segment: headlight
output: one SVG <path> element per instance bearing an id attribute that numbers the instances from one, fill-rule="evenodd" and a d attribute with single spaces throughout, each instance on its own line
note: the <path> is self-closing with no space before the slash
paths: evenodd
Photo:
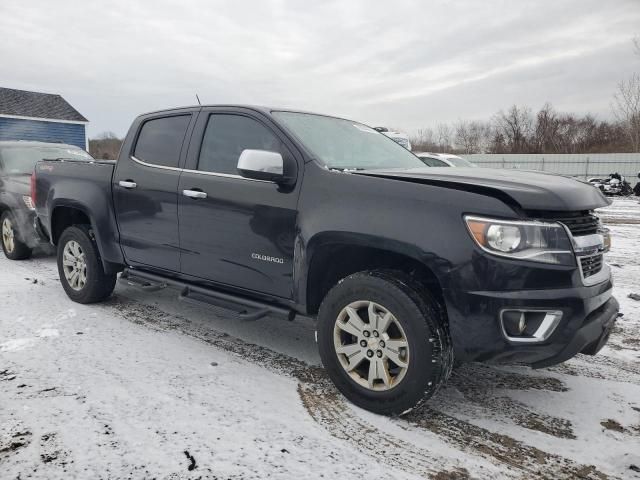
<path id="1" fill-rule="evenodd" d="M 471 216 L 465 216 L 465 221 L 472 237 L 481 248 L 489 253 L 510 258 L 561 265 L 575 266 L 575 256 L 573 252 L 570 239 L 564 227 L 558 223 L 550 223 L 534 221 L 512 221 L 493 219 Z"/>

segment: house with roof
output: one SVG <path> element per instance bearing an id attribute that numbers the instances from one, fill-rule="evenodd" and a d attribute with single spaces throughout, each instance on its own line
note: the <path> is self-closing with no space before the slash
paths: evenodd
<path id="1" fill-rule="evenodd" d="M 4 88 L 0 88 L 0 140 L 25 140 L 72 144 L 87 150 L 86 127 L 89 121 L 73 107 L 60 95 Z"/>

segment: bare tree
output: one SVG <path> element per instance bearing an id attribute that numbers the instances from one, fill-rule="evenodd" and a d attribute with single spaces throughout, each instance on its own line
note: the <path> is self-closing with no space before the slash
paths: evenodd
<path id="1" fill-rule="evenodd" d="M 619 82 L 617 91 L 614 96 L 613 109 L 614 114 L 617 120 L 621 123 L 630 143 L 633 152 L 640 152 L 640 74 L 634 73 L 628 80 Z"/>
<path id="2" fill-rule="evenodd" d="M 117 159 L 122 142 L 122 139 L 118 138 L 116 134 L 112 132 L 104 132 L 97 135 L 96 138 L 89 140 L 89 152 L 95 159 L 111 159 L 109 160 Z"/>
<path id="3" fill-rule="evenodd" d="M 546 103 L 541 110 L 537 113 L 533 137 L 532 140 L 533 153 L 559 152 L 558 136 L 560 125 L 560 120 L 558 114 L 550 103 Z"/>
<path id="4" fill-rule="evenodd" d="M 528 107 L 520 107 L 513 105 L 507 112 L 501 111 L 494 116 L 494 128 L 503 138 L 507 148 L 512 153 L 528 153 L 529 143 L 533 128 L 533 121 L 531 111 Z"/>
<path id="5" fill-rule="evenodd" d="M 441 123 L 437 125 L 437 135 L 439 148 L 440 152 L 446 152 L 451 150 L 451 145 L 452 131 L 448 124 Z"/>
<path id="6" fill-rule="evenodd" d="M 470 122 L 459 120 L 454 127 L 455 135 L 455 142 L 457 150 L 461 150 L 461 153 L 471 154 L 484 152 L 488 148 L 490 133 L 490 127 L 485 123 L 478 121 L 470 121 Z"/>

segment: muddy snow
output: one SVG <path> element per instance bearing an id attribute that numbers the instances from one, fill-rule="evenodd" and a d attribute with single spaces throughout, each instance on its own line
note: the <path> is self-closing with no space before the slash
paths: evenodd
<path id="1" fill-rule="evenodd" d="M 624 312 L 605 350 L 595 357 L 579 356 L 560 366 L 535 371 L 522 367 L 494 367 L 475 363 L 456 370 L 447 387 L 422 408 L 402 418 L 383 418 L 352 406 L 337 393 L 318 364 L 312 320 L 272 318 L 246 323 L 229 311 L 178 302 L 175 289 L 150 293 L 119 283 L 113 297 L 103 305 L 81 306 L 68 300 L 58 282 L 54 258 L 40 255 L 26 262 L 11 262 L 0 256 L 0 478 L 131 478 L 210 479 L 387 478 L 395 479 L 540 478 L 640 478 L 640 301 L 629 297 L 640 293 L 640 205 L 634 200 L 619 200 L 599 213 L 614 235 L 613 248 L 608 257 L 615 273 L 615 292 Z"/>

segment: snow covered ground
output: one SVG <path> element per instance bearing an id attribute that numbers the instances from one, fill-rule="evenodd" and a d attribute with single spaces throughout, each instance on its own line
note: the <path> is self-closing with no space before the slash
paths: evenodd
<path id="1" fill-rule="evenodd" d="M 10 262 L 0 255 L 0 478 L 187 478 L 247 479 L 270 478 L 374 478 L 407 479 L 431 477 L 441 480 L 475 478 L 640 478 L 640 302 L 626 296 L 640 292 L 640 204 L 622 199 L 600 213 L 613 230 L 614 244 L 608 259 L 614 270 L 617 296 L 624 312 L 607 347 L 596 357 L 579 356 L 563 365 L 536 371 L 520 367 L 465 366 L 455 371 L 449 385 L 426 406 L 402 419 L 383 418 L 349 405 L 333 388 L 318 364 L 312 320 L 302 318 L 291 323 L 279 318 L 244 323 L 228 311 L 179 303 L 174 289 L 148 294 L 119 283 L 113 298 L 103 305 L 81 306 L 68 300 L 58 282 L 54 259 L 41 255 L 24 262 Z"/>

